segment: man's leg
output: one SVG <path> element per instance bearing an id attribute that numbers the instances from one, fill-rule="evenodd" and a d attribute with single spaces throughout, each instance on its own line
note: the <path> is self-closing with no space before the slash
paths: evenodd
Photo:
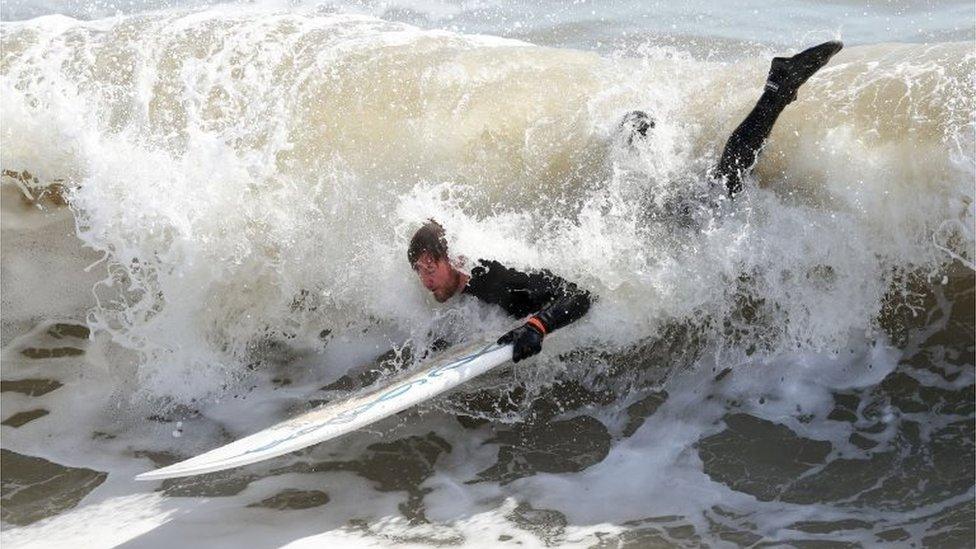
<path id="1" fill-rule="evenodd" d="M 760 150 L 779 115 L 787 105 L 796 99 L 797 90 L 811 76 L 824 66 L 842 47 L 842 42 L 831 41 L 808 49 L 790 58 L 777 57 L 773 59 L 764 92 L 751 112 L 730 136 L 713 175 L 724 180 L 730 199 L 742 189 L 742 178 L 755 163 Z"/>

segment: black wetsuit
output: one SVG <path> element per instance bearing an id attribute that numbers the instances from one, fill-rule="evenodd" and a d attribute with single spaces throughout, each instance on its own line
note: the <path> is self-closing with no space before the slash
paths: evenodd
<path id="1" fill-rule="evenodd" d="M 796 99 L 798 88 L 829 61 L 844 45 L 838 41 L 830 41 L 805 50 L 789 58 L 779 57 L 773 59 L 763 93 L 752 110 L 734 131 L 727 142 L 720 160 L 713 173 L 724 181 L 730 198 L 742 190 L 742 179 L 755 163 L 762 147 L 777 119 L 787 105 Z"/>
<path id="2" fill-rule="evenodd" d="M 714 172 L 715 176 L 724 179 L 728 194 L 731 198 L 742 190 L 742 179 L 755 163 L 762 146 L 769 135 L 779 115 L 790 101 L 774 91 L 766 90 L 748 116 L 734 131 L 727 142 L 720 160 Z"/>
<path id="3" fill-rule="evenodd" d="M 496 261 L 479 260 L 479 265 L 472 269 L 470 280 L 462 292 L 494 305 L 498 305 L 513 317 L 522 318 L 534 314 L 545 326 L 548 333 L 580 319 L 588 311 L 592 301 L 591 295 L 577 286 L 545 270 L 526 273 L 506 267 Z"/>

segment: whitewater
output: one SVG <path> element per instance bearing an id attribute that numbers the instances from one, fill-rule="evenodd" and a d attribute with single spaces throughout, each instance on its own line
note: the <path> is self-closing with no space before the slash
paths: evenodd
<path id="1" fill-rule="evenodd" d="M 971 547 L 974 534 L 974 328 L 976 128 L 974 8 L 966 3 L 815 4 L 806 2 L 672 5 L 412 2 L 101 4 L 17 1 L 0 9 L 0 153 L 2 213 L 2 543 L 11 547 L 459 546 L 463 547 L 882 546 Z M 465 298 L 437 305 L 405 261 L 410 235 L 429 217 L 444 225 L 453 252 L 468 262 L 490 258 L 519 269 L 548 269 L 598 296 L 588 316 L 548 338 L 543 353 L 360 431 L 264 463 L 193 478 L 138 484 L 134 475 L 197 455 L 408 369 L 432 348 L 504 331 L 511 323 L 500 311 Z M 805 86 L 779 119 L 742 194 L 724 201 L 707 176 L 728 136 L 758 98 L 771 59 L 827 39 L 844 39 L 847 46 Z M 636 108 L 656 120 L 648 138 L 630 141 L 618 122 Z"/>

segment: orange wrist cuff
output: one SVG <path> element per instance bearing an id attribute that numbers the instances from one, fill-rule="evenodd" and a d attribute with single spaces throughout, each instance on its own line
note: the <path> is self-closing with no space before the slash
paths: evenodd
<path id="1" fill-rule="evenodd" d="M 534 328 L 538 331 L 544 336 L 547 334 L 547 330 L 545 326 L 541 320 L 534 316 L 527 319 L 526 323 Z"/>

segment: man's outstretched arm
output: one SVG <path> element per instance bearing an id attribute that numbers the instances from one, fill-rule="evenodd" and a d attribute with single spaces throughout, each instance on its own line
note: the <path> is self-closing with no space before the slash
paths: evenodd
<path id="1" fill-rule="evenodd" d="M 587 313 L 592 303 L 592 298 L 589 292 L 581 289 L 575 284 L 567 281 L 546 271 L 536 273 L 528 274 L 518 273 L 525 278 L 525 289 L 530 295 L 533 302 L 545 304 L 538 312 L 529 318 L 524 325 L 511 331 L 500 338 L 498 343 L 513 343 L 513 363 L 541 352 L 543 338 L 549 333 L 576 321 Z"/>
<path id="2" fill-rule="evenodd" d="M 592 298 L 590 294 L 573 283 L 547 273 L 541 273 L 549 276 L 549 284 L 544 292 L 551 297 L 545 301 L 549 303 L 534 316 L 542 322 L 548 333 L 561 328 L 579 319 L 587 313 L 592 302 Z"/>

